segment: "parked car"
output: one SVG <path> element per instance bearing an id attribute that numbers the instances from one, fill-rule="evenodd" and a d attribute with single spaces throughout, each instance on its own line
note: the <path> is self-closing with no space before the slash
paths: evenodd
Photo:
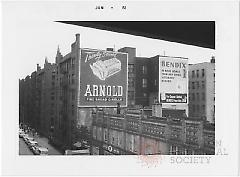
<path id="1" fill-rule="evenodd" d="M 29 135 L 26 139 L 26 141 L 25 141 L 27 144 L 28 145 L 30 141 L 34 141 L 34 138 L 33 137 L 29 137 Z"/>
<path id="2" fill-rule="evenodd" d="M 39 148 L 41 147 L 37 144 L 38 145 L 34 145 L 31 150 L 32 150 L 33 154 L 36 155 L 40 155 Z"/>
<path id="3" fill-rule="evenodd" d="M 38 149 L 39 153 L 39 155 L 48 155 L 48 149 L 43 147 L 39 147 Z"/>
<path id="4" fill-rule="evenodd" d="M 22 137 L 26 134 L 24 132 L 20 132 L 19 135 L 20 138 L 24 138 Z"/>
<path id="5" fill-rule="evenodd" d="M 31 151 L 33 147 L 34 146 L 38 145 L 38 142 L 36 141 L 31 141 L 31 139 L 28 143 L 28 145 Z"/>
<path id="6" fill-rule="evenodd" d="M 29 137 L 29 135 L 25 133 L 23 136 L 24 141 L 26 142 L 28 137 Z"/>

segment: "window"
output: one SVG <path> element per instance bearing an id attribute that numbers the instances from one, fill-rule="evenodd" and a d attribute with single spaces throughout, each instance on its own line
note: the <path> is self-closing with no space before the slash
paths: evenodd
<path id="1" fill-rule="evenodd" d="M 195 95 L 196 94 L 192 93 L 192 101 L 196 100 L 195 99 Z"/>
<path id="2" fill-rule="evenodd" d="M 72 84 L 76 83 L 73 81 L 75 81 L 74 76 L 74 74 L 72 74 Z"/>
<path id="3" fill-rule="evenodd" d="M 107 130 L 108 129 L 104 129 L 104 141 L 107 142 L 108 141 Z"/>
<path id="4" fill-rule="evenodd" d="M 75 58 L 72 58 L 72 69 L 74 69 L 75 65 Z"/>
<path id="5" fill-rule="evenodd" d="M 143 74 L 147 74 L 147 67 L 146 66 L 142 66 L 142 68 Z"/>
<path id="6" fill-rule="evenodd" d="M 75 98 L 75 91 L 73 89 L 72 94 L 72 100 L 76 99 Z"/>
<path id="7" fill-rule="evenodd" d="M 197 100 L 199 100 L 199 93 L 195 94 L 197 95 Z"/>
<path id="8" fill-rule="evenodd" d="M 196 112 L 199 112 L 199 105 L 196 105 Z"/>
<path id="9" fill-rule="evenodd" d="M 60 86 L 62 86 L 62 78 L 60 78 Z"/>
<path id="10" fill-rule="evenodd" d="M 196 77 L 195 76 L 195 71 L 192 71 L 192 78 Z"/>
<path id="11" fill-rule="evenodd" d="M 194 114 L 195 111 L 195 105 L 192 105 L 192 110 Z"/>
<path id="12" fill-rule="evenodd" d="M 196 83 L 192 82 L 192 89 L 195 89 L 195 84 Z"/>
<path id="13" fill-rule="evenodd" d="M 133 64 L 129 64 L 128 67 L 128 71 L 129 73 L 133 73 L 134 71 L 134 65 Z"/>
<path id="14" fill-rule="evenodd" d="M 68 75 L 68 84 L 70 84 L 70 75 Z"/>
<path id="15" fill-rule="evenodd" d="M 133 78 L 128 78 L 128 86 L 130 87 L 134 87 L 134 82 Z"/>
<path id="16" fill-rule="evenodd" d="M 74 115 L 74 105 L 72 105 L 72 115 Z"/>
<path id="17" fill-rule="evenodd" d="M 51 117 L 50 122 L 51 125 L 54 125 L 54 119 L 55 118 Z"/>
<path id="18" fill-rule="evenodd" d="M 206 82 L 202 81 L 202 88 L 205 88 L 205 83 Z"/>
<path id="19" fill-rule="evenodd" d="M 142 79 L 142 87 L 145 88 L 147 87 L 147 79 L 143 78 L 145 79 Z"/>
<path id="20" fill-rule="evenodd" d="M 205 75 L 205 71 L 206 70 L 202 69 L 202 77 L 206 76 Z"/>
<path id="21" fill-rule="evenodd" d="M 112 140 L 111 144 L 114 145 L 115 143 L 115 138 L 113 133 L 112 135 L 112 139 L 110 140 Z"/>
<path id="22" fill-rule="evenodd" d="M 154 83 L 154 85 L 157 86 L 157 80 L 155 78 Z"/>
<path id="23" fill-rule="evenodd" d="M 202 96 L 202 100 L 205 100 L 205 93 L 203 91 Z"/>
<path id="24" fill-rule="evenodd" d="M 205 105 L 202 105 L 202 113 L 205 113 Z"/>
<path id="25" fill-rule="evenodd" d="M 199 70 L 198 69 L 196 74 L 198 79 L 199 75 Z"/>
<path id="26" fill-rule="evenodd" d="M 128 91 L 128 99 L 134 99 L 134 91 Z"/>
<path id="27" fill-rule="evenodd" d="M 200 85 L 199 86 L 199 81 L 197 81 L 196 83 L 197 87 L 196 85 L 197 89 L 199 89 Z"/>

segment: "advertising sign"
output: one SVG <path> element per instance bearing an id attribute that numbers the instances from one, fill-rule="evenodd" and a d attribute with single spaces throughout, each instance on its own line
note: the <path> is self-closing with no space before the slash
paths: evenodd
<path id="1" fill-rule="evenodd" d="M 159 94 L 160 102 L 163 103 L 187 103 L 188 83 L 188 60 L 185 58 L 170 57 L 164 56 L 160 56 L 159 61 L 159 70 L 160 68 L 159 75 Z"/>
<path id="2" fill-rule="evenodd" d="M 128 70 L 127 65 L 128 67 L 128 57 L 126 53 L 123 53 L 111 51 L 98 50 L 88 49 L 81 49 L 80 72 L 80 86 L 79 107 L 116 107 L 118 102 L 122 108 L 127 106 L 127 90 Z"/>

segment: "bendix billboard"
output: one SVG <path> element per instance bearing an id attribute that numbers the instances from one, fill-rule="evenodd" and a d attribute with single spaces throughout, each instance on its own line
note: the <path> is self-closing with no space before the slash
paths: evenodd
<path id="1" fill-rule="evenodd" d="M 188 85 L 188 59 L 186 58 L 171 57 L 165 56 L 160 56 L 159 61 L 159 90 L 159 94 L 160 102 L 163 103 L 187 103 Z"/>
<path id="2" fill-rule="evenodd" d="M 119 102 L 121 107 L 127 107 L 127 93 L 128 67 L 127 69 L 128 63 L 128 57 L 126 53 L 123 53 L 111 51 L 98 50 L 90 49 L 81 49 L 80 54 L 80 86 L 79 107 L 116 107 Z"/>

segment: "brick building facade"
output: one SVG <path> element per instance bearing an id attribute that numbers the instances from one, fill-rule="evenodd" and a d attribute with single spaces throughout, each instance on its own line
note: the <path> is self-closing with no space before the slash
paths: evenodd
<path id="1" fill-rule="evenodd" d="M 198 119 L 175 118 L 165 117 L 145 116 L 141 113 L 137 114 L 128 113 L 120 115 L 107 114 L 102 111 L 98 111 L 93 114 L 93 122 L 91 132 L 92 139 L 91 150 L 91 154 L 96 155 L 147 155 L 151 154 L 174 155 L 200 155 L 204 154 L 211 155 L 215 153 L 215 128 L 202 120 Z"/>
<path id="2" fill-rule="evenodd" d="M 198 118 L 201 117 L 205 119 L 211 123 L 215 123 L 215 60 L 214 58 L 210 61 L 212 62 L 207 62 L 189 65 L 189 116 Z"/>

